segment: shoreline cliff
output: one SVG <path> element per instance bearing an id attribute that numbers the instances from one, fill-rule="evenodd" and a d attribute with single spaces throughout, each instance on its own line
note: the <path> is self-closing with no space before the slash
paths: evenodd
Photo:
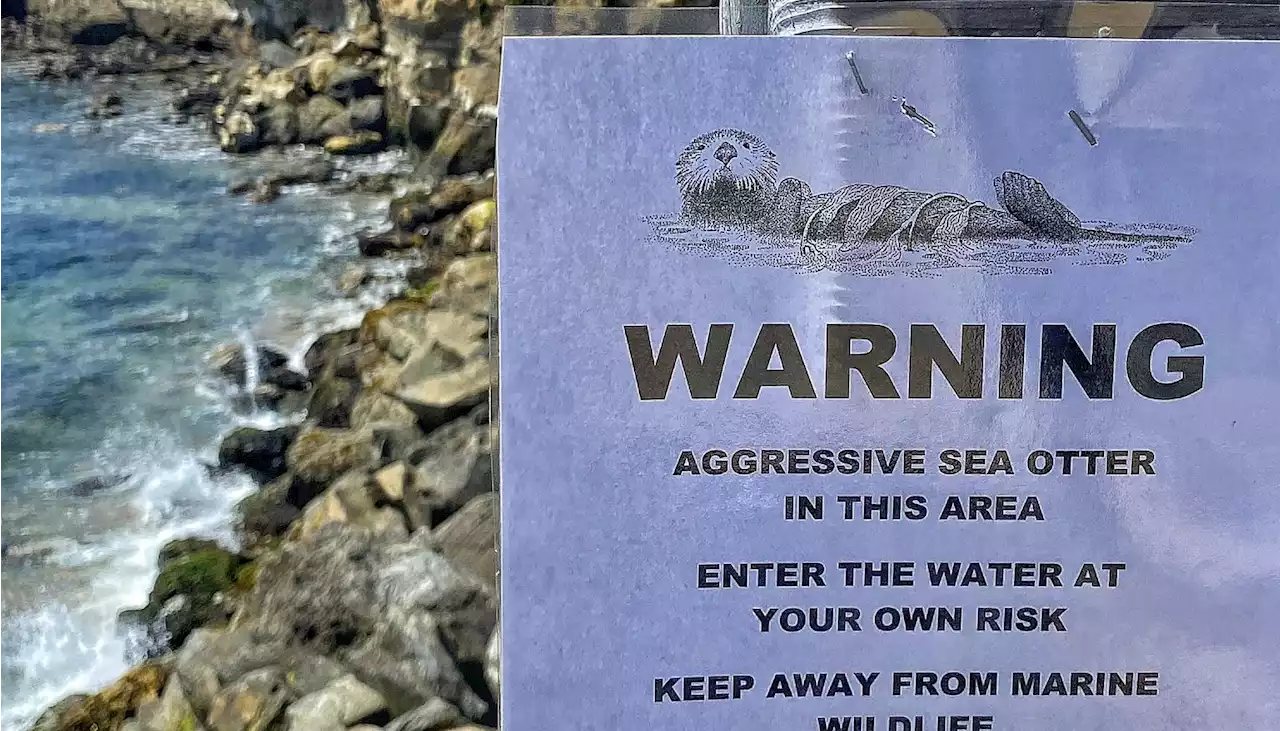
<path id="1" fill-rule="evenodd" d="M 33 728 L 137 731 L 365 728 L 409 729 L 491 727 L 497 724 L 497 499 L 490 461 L 497 430 L 490 422 L 488 342 L 496 273 L 492 237 L 499 27 L 496 8 L 473 2 L 402 5 L 391 3 L 251 4 L 237 7 L 201 0 L 166 3 L 52 0 L 5 8 L 4 57 L 42 80 L 93 80 L 89 118 L 117 116 L 134 79 L 148 79 L 173 90 L 168 116 L 176 123 L 200 126 L 226 154 L 283 154 L 269 173 L 233 183 L 227 192 L 267 206 L 299 184 L 393 195 L 383 229 L 351 232 L 361 255 L 397 261 L 405 275 L 398 294 L 365 315 L 359 327 L 325 334 L 310 345 L 301 368 L 264 343 L 232 344 L 211 354 L 210 366 L 260 404 L 302 417 L 270 431 L 241 426 L 223 438 L 213 470 L 245 472 L 260 486 L 236 507 L 235 546 L 194 538 L 169 542 L 157 557 L 158 574 L 146 605 L 121 612 L 120 627 L 136 638 L 133 668 L 98 693 L 68 697 L 44 712 Z M 413 173 L 362 172 L 347 162 L 390 147 L 405 150 Z M 358 289 L 369 275 L 358 264 L 343 273 L 340 289 Z"/>

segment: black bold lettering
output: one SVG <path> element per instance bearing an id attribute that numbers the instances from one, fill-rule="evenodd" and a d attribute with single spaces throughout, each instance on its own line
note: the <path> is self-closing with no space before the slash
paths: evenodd
<path id="1" fill-rule="evenodd" d="M 1066 326 L 1047 324 L 1042 327 L 1040 382 L 1040 399 L 1061 399 L 1063 388 L 1064 364 L 1068 367 L 1088 397 L 1092 399 L 1111 399 L 1113 391 L 1116 325 L 1098 324 L 1093 325 L 1092 358 L 1087 358 Z"/>
<path id="2" fill-rule="evenodd" d="M 1168 382 L 1156 380 L 1151 365 L 1151 359 L 1156 345 L 1166 340 L 1171 341 L 1184 348 L 1204 345 L 1203 337 L 1197 329 L 1184 323 L 1162 323 L 1149 326 L 1138 333 L 1130 344 L 1126 361 L 1127 376 L 1134 390 L 1141 395 L 1154 400 L 1170 400 L 1184 398 L 1202 389 L 1204 381 L 1204 356 L 1170 356 L 1165 363 L 1168 372 L 1180 375 L 1175 380 Z"/>
<path id="3" fill-rule="evenodd" d="M 958 360 L 933 324 L 912 324 L 910 329 L 908 397 L 914 399 L 931 398 L 933 368 L 935 364 L 956 395 L 962 399 L 979 399 L 982 395 L 985 325 L 966 325 L 962 326 L 961 355 Z"/>
<path id="4" fill-rule="evenodd" d="M 677 360 L 681 362 L 691 396 L 695 399 L 714 399 L 718 392 L 729 347 L 733 324 L 711 324 L 709 330 L 706 360 L 700 353 L 690 324 L 670 324 L 666 326 L 658 354 L 654 357 L 648 325 L 625 325 L 624 330 L 640 400 L 661 400 L 666 398 Z"/>
<path id="5" fill-rule="evenodd" d="M 827 346 L 825 380 L 825 394 L 827 398 L 849 398 L 852 371 L 857 370 L 861 375 L 871 395 L 878 399 L 896 399 L 900 396 L 888 373 L 883 369 L 883 365 L 892 357 L 896 349 L 896 338 L 892 330 L 884 325 L 870 324 L 828 324 L 826 338 Z M 852 353 L 850 349 L 853 340 L 867 340 L 871 345 L 866 353 Z"/>
<path id="6" fill-rule="evenodd" d="M 751 399 L 758 398 L 761 388 L 768 386 L 780 386 L 788 389 L 792 398 L 813 399 L 817 397 L 800 350 L 791 327 L 786 324 L 763 324 L 760 329 L 734 395 L 734 399 Z M 769 368 L 774 352 L 779 356 L 781 368 L 776 370 Z"/>

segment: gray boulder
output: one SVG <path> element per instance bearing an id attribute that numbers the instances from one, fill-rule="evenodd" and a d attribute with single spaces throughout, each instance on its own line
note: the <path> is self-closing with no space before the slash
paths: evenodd
<path id="1" fill-rule="evenodd" d="M 402 715 L 385 727 L 384 731 L 434 731 L 442 729 L 452 729 L 463 724 L 464 719 L 457 709 L 443 700 L 435 698 L 412 710 Z"/>
<path id="2" fill-rule="evenodd" d="M 343 731 L 350 725 L 363 722 L 379 724 L 389 720 L 385 700 L 380 694 L 351 675 L 345 675 L 323 689 L 302 697 L 291 704 L 285 714 L 285 731 Z"/>
<path id="3" fill-rule="evenodd" d="M 214 698 L 207 717 L 207 723 L 210 731 L 257 731 L 268 728 L 283 710 L 289 698 L 289 693 L 284 672 L 277 668 L 272 667 L 252 671 L 227 687 Z"/>
<path id="4" fill-rule="evenodd" d="M 484 414 L 477 411 L 435 430 L 407 457 L 414 466 L 404 500 L 404 508 L 412 529 L 435 527 L 472 500 L 492 491 L 492 429 L 488 423 L 482 423 Z"/>
<path id="5" fill-rule="evenodd" d="M 387 709 L 394 717 L 437 697 L 453 703 L 472 719 L 480 719 L 490 710 L 479 689 L 472 688 L 458 664 L 482 661 L 486 644 L 496 622 L 496 602 L 484 585 L 457 569 L 431 547 L 426 534 L 396 541 L 387 534 L 345 523 L 329 523 L 304 540 L 284 544 L 278 553 L 264 559 L 256 586 L 247 599 L 238 621 L 263 641 L 286 643 L 334 658 L 387 700 Z"/>
<path id="6" fill-rule="evenodd" d="M 498 551 L 498 495 L 493 491 L 475 497 L 433 531 L 432 538 L 437 550 L 459 568 L 468 572 L 492 590 L 497 591 Z"/>
<path id="7" fill-rule="evenodd" d="M 327 96 L 319 95 L 311 97 L 297 110 L 298 130 L 298 142 L 320 144 L 332 136 L 348 134 L 352 131 L 346 108 L 339 102 Z"/>

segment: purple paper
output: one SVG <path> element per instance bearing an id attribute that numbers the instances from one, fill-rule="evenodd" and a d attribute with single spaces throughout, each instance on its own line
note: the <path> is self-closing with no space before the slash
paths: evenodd
<path id="1" fill-rule="evenodd" d="M 503 56 L 498 148 L 502 573 L 502 721 L 505 731 L 901 730 L 1280 729 L 1280 519 L 1277 356 L 1280 351 L 1280 175 L 1275 162 L 1280 46 L 1266 42 L 820 37 L 507 38 Z M 688 324 L 704 364 L 653 359 L 679 337 Z M 889 519 L 865 519 L 865 504 L 882 498 Z M 951 495 L 965 520 L 941 517 Z M 759 474 L 762 457 L 788 474 Z"/>

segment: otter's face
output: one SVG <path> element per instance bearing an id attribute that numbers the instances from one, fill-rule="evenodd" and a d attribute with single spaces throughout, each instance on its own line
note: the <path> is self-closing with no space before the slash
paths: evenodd
<path id="1" fill-rule="evenodd" d="M 778 167 L 776 156 L 762 140 L 744 131 L 726 128 L 707 133 L 693 140 L 681 153 L 676 163 L 677 181 L 682 193 L 687 195 L 707 192 L 714 189 L 760 190 L 774 185 Z"/>

